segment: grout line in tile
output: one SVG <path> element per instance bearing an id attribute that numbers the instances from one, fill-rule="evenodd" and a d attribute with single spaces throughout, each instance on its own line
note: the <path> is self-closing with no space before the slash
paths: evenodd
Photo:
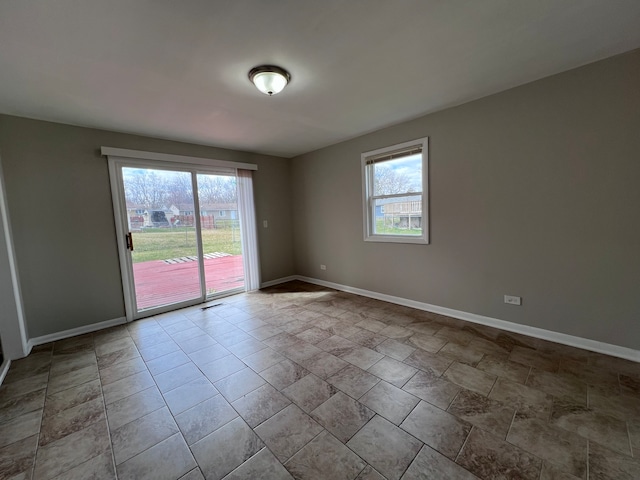
<path id="1" fill-rule="evenodd" d="M 113 447 L 113 442 L 111 433 L 111 429 L 109 425 L 106 404 L 104 396 L 102 380 L 99 374 L 98 379 L 100 386 L 100 394 L 104 411 L 104 420 L 106 427 L 109 443 L 109 449 L 111 453 L 111 461 L 116 478 L 118 478 L 116 461 L 115 460 L 115 455 Z M 146 368 L 146 362 L 145 365 Z"/>
<path id="2" fill-rule="evenodd" d="M 590 453 L 590 440 L 587 440 L 587 444 L 586 461 L 586 478 L 589 479 L 590 477 L 590 463 L 589 459 Z"/>
<path id="3" fill-rule="evenodd" d="M 517 407 L 514 411 L 509 427 L 505 436 L 505 441 L 507 441 L 508 436 L 515 420 L 515 418 L 518 410 Z"/>
<path id="4" fill-rule="evenodd" d="M 460 448 L 457 453 L 455 459 L 453 460 L 454 462 L 455 463 L 459 465 L 457 461 L 461 453 L 466 445 L 471 434 L 476 427 L 474 426 L 473 425 L 466 437 Z"/>

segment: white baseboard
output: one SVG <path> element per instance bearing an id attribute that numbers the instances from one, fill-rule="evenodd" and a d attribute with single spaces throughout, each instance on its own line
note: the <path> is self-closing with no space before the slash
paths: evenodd
<path id="1" fill-rule="evenodd" d="M 6 358 L 5 358 L 3 362 L 0 366 L 0 384 L 1 386 L 7 374 L 8 373 L 11 362 L 12 361 Z"/>
<path id="2" fill-rule="evenodd" d="M 291 275 L 293 276 L 284 277 L 264 282 L 262 282 L 260 288 L 265 288 L 284 283 L 291 281 L 297 280 L 301 277 L 295 275 Z"/>
<path id="3" fill-rule="evenodd" d="M 640 362 L 640 351 L 624 347 L 534 327 L 515 323 L 490 317 L 411 300 L 403 298 L 362 289 L 304 276 L 294 276 L 295 279 L 345 292 L 351 293 L 435 313 L 459 319 L 537 338 L 625 359 Z"/>
<path id="4" fill-rule="evenodd" d="M 76 328 L 50 334 L 38 337 L 30 338 L 28 342 L 28 350 L 30 351 L 35 346 L 76 336 L 96 331 L 126 323 L 126 317 L 121 317 L 114 319 L 105 321 Z"/>

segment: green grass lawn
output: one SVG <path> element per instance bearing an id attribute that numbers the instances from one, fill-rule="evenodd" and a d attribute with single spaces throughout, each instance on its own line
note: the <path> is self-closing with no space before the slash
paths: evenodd
<path id="1" fill-rule="evenodd" d="M 178 227 L 174 228 L 149 228 L 139 232 L 133 232 L 134 251 L 132 257 L 134 263 L 156 260 L 163 260 L 187 256 L 197 256 L 197 250 L 195 232 L 194 227 Z M 234 255 L 241 255 L 240 229 L 236 228 L 207 229 L 202 232 L 204 253 L 222 252 Z"/>
<path id="2" fill-rule="evenodd" d="M 376 220 L 376 234 L 408 235 L 413 235 L 418 236 L 422 234 L 422 229 L 420 228 L 406 229 L 408 228 L 397 228 L 389 225 L 385 225 L 383 220 Z"/>

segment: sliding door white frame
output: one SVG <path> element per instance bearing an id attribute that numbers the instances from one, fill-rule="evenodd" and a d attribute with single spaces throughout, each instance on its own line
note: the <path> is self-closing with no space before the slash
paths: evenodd
<path id="1" fill-rule="evenodd" d="M 159 169 L 187 172 L 191 174 L 194 197 L 194 211 L 200 212 L 197 190 L 197 174 L 212 174 L 233 175 L 238 178 L 238 197 L 240 213 L 242 246 L 245 268 L 245 291 L 258 288 L 260 280 L 254 206 L 253 201 L 253 191 L 247 193 L 247 187 L 252 190 L 251 171 L 257 169 L 256 165 L 210 160 L 193 157 L 187 157 L 102 147 L 102 153 L 108 157 L 108 161 L 118 247 L 127 321 L 158 314 L 201 303 L 215 296 L 207 297 L 203 261 L 199 262 L 201 293 L 199 298 L 192 300 L 146 310 L 139 312 L 136 305 L 132 261 L 126 245 L 125 236 L 128 232 L 126 221 L 126 204 L 123 185 L 122 170 L 123 166 Z M 202 236 L 196 234 L 198 257 L 203 258 Z M 244 289 L 240 288 L 221 293 L 218 297 L 236 293 Z M 195 215 L 197 233 L 201 231 L 201 223 L 199 215 Z"/>

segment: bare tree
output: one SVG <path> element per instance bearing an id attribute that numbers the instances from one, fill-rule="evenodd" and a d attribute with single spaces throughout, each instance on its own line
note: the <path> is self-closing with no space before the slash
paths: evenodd
<path id="1" fill-rule="evenodd" d="M 235 177 L 204 175 L 198 175 L 198 187 L 200 202 L 204 204 L 219 203 L 235 203 L 237 200 L 237 194 L 236 181 Z"/>
<path id="2" fill-rule="evenodd" d="M 374 191 L 376 195 L 388 195 L 406 193 L 414 191 L 410 177 L 406 174 L 400 173 L 389 167 L 380 165 L 376 165 L 374 179 Z"/>
<path id="3" fill-rule="evenodd" d="M 135 204 L 140 205 L 149 210 L 163 208 L 167 202 L 168 194 L 167 181 L 155 172 L 150 170 L 143 170 L 123 168 L 124 179 L 125 195 L 127 201 Z"/>
<path id="4" fill-rule="evenodd" d="M 167 182 L 167 203 L 175 205 L 184 204 L 193 204 L 193 192 L 191 179 L 191 175 L 181 174 L 176 175 L 172 175 L 171 179 Z"/>

